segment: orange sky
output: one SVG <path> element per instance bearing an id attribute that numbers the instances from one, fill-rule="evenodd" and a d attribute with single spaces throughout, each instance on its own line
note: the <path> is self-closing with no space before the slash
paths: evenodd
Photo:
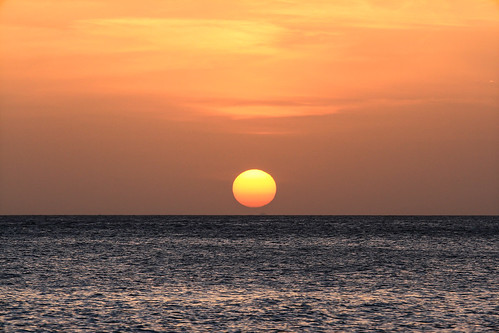
<path id="1" fill-rule="evenodd" d="M 119 1 L 73 0 L 1 0 L 0 6 L 0 214 L 326 214 L 499 214 L 499 2 L 490 0 L 341 0 L 334 1 L 250 0 Z M 277 183 L 277 195 L 270 205 L 255 210 L 239 205 L 232 196 L 232 181 L 240 172 L 254 167 L 271 173 Z"/>

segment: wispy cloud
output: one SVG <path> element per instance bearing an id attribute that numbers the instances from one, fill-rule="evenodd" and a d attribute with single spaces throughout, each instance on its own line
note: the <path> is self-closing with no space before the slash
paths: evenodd
<path id="1" fill-rule="evenodd" d="M 314 0 L 305 2 L 301 1 L 282 1 L 271 9 L 276 15 L 287 16 L 291 20 L 307 22 L 317 26 L 332 25 L 339 27 L 350 27 L 392 29 L 408 29 L 434 27 L 449 27 L 498 24 L 497 12 L 483 10 L 491 7 L 491 0 L 477 1 L 474 6 L 470 6 L 470 1 L 462 0 L 423 1 L 413 0 L 388 1 L 382 0 L 330 1 Z"/>
<path id="2" fill-rule="evenodd" d="M 419 95 L 409 96 L 394 96 L 389 96 L 349 98 L 293 97 L 285 99 L 267 99 L 269 100 L 255 99 L 215 98 L 207 98 L 177 100 L 177 102 L 193 109 L 206 110 L 210 113 L 229 117 L 233 119 L 272 118 L 285 118 L 322 116 L 359 108 L 374 107 L 389 107 L 413 105 L 425 105 L 439 103 L 446 103 L 457 102 L 468 103 L 473 101 L 465 96 L 459 98 L 454 96 L 450 97 L 440 96 L 441 97 Z"/>
<path id="3" fill-rule="evenodd" d="M 77 21 L 74 26 L 80 31 L 109 38 L 126 38 L 130 41 L 129 45 L 142 45 L 144 49 L 159 50 L 201 50 L 205 52 L 222 52 L 260 54 L 266 54 L 276 52 L 272 42 L 285 30 L 276 25 L 267 22 L 243 20 L 229 20 L 154 18 L 139 17 L 131 17 L 127 18 L 91 19 Z"/>

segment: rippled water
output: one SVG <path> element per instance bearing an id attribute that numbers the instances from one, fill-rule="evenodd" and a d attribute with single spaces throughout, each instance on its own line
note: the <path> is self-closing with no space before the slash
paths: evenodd
<path id="1" fill-rule="evenodd" d="M 499 331 L 499 217 L 364 217 L 274 216 L 70 216 L 66 217 L 0 217 L 0 331 L 91 331 L 226 332 L 267 331 L 271 332 L 396 331 Z"/>

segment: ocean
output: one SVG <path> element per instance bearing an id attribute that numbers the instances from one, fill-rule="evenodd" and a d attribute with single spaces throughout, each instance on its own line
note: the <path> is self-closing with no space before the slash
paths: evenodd
<path id="1" fill-rule="evenodd" d="M 464 332 L 498 332 L 499 326 L 499 217 L 488 216 L 2 216 L 0 220 L 0 331 L 9 332 L 346 332 L 396 332 L 419 331 Z"/>

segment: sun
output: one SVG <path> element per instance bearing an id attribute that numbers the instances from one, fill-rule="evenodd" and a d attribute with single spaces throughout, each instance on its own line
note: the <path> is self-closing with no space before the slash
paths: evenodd
<path id="1" fill-rule="evenodd" d="M 266 205 L 274 199 L 276 192 L 276 184 L 271 175 L 261 170 L 256 169 L 252 169 L 243 172 L 237 176 L 233 183 L 233 193 L 236 200 L 241 204 L 248 207 L 261 207 Z"/>

